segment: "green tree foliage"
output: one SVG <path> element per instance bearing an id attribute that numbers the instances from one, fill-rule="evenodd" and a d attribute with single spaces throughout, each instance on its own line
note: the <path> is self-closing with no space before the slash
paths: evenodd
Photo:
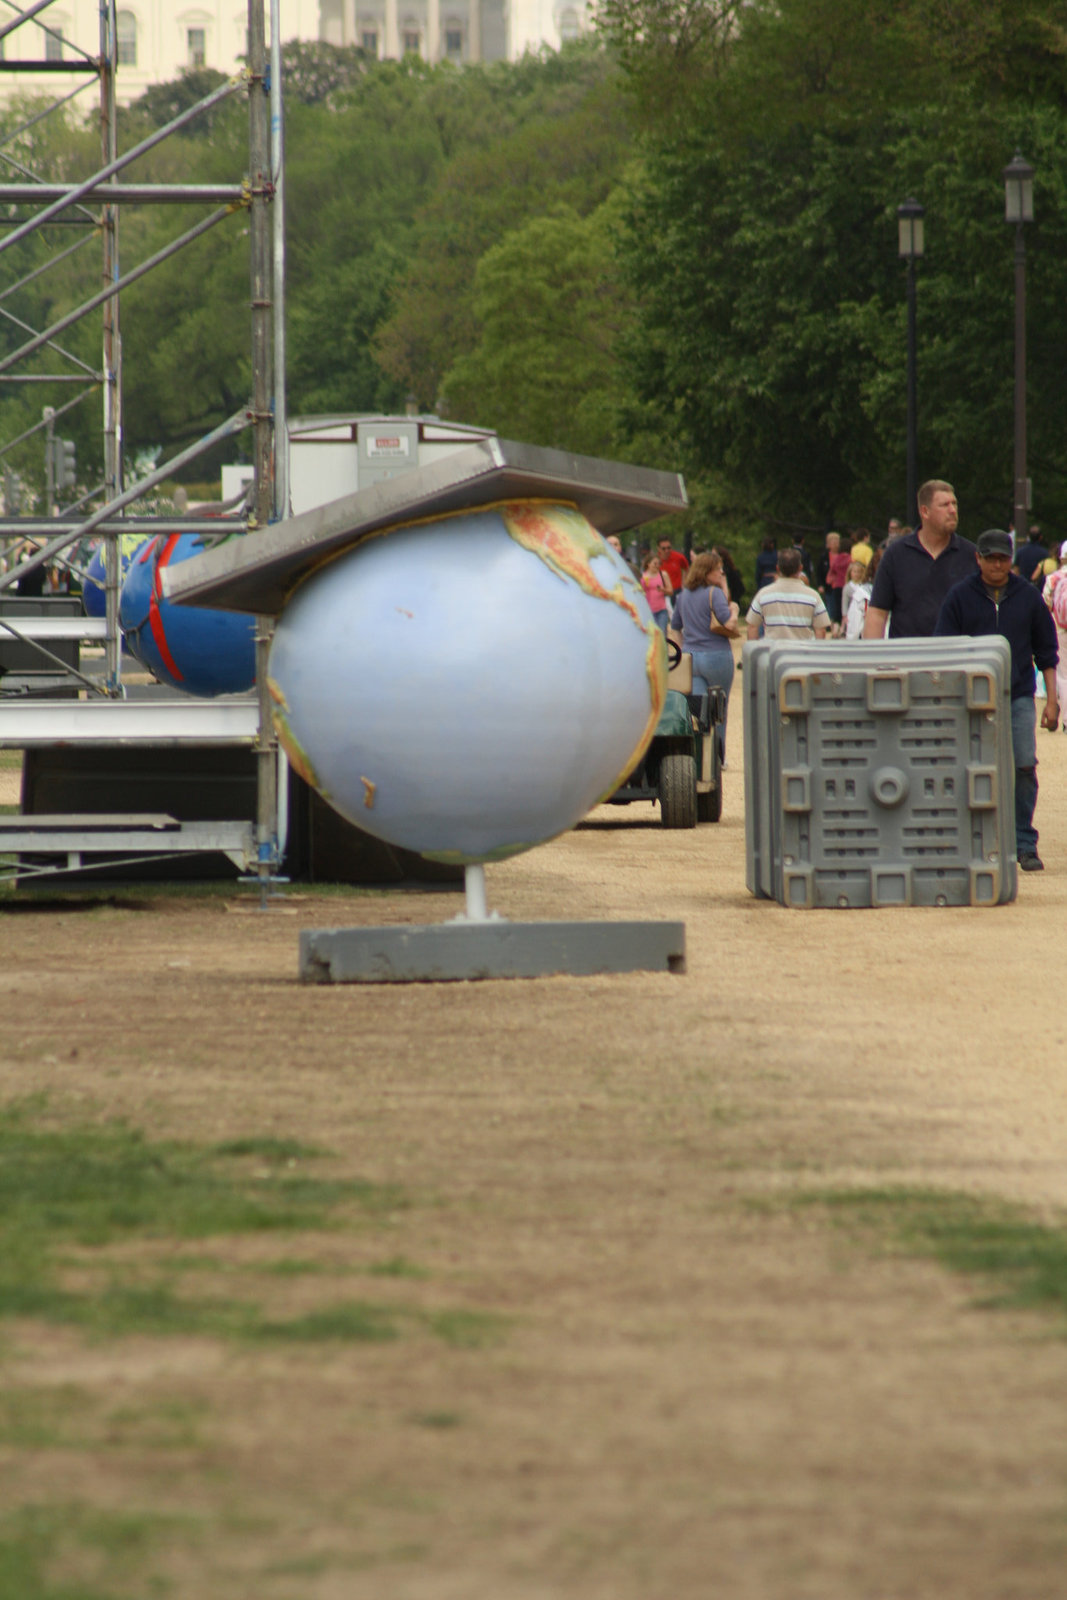
<path id="1" fill-rule="evenodd" d="M 640 125 L 662 137 L 684 131 L 694 98 L 701 98 L 708 84 L 721 75 L 736 39 L 740 18 L 751 0 L 601 0 L 597 21 L 624 73 Z"/>
<path id="2" fill-rule="evenodd" d="M 325 43 L 293 40 L 282 45 L 282 59 L 286 105 L 317 105 L 333 101 L 338 94 L 353 89 L 368 70 L 369 58 L 361 48 L 354 46 L 338 46 Z"/>
<path id="3" fill-rule="evenodd" d="M 415 214 L 431 193 L 445 161 L 440 119 L 433 101 L 434 74 L 420 62 L 409 57 L 403 62 L 377 65 L 327 108 L 301 105 L 292 108 L 287 127 L 287 246 L 289 329 L 288 371 L 291 410 L 304 413 L 388 408 L 403 403 L 405 388 L 385 375 L 372 354 L 371 339 L 387 313 L 391 294 L 408 259 Z"/>
<path id="4" fill-rule="evenodd" d="M 1012 237 L 1003 220 L 1002 169 L 1018 144 L 1038 166 L 1037 223 L 1029 229 L 1031 326 L 1043 329 L 1030 362 L 1031 462 L 1046 512 L 1067 515 L 1067 466 L 1057 368 L 1062 365 L 1067 281 L 1061 175 L 1067 131 L 1057 85 L 1064 49 L 1062 0 L 975 0 L 974 4 L 849 0 L 755 0 L 660 124 L 656 104 L 678 44 L 663 27 L 648 38 L 654 64 L 635 62 L 630 79 L 645 130 L 646 176 L 632 213 L 624 259 L 641 311 L 628 345 L 627 370 L 644 401 L 684 431 L 691 462 L 716 491 L 721 512 L 748 510 L 810 526 L 904 511 L 905 280 L 896 252 L 895 205 L 912 193 L 926 205 L 927 254 L 919 269 L 920 475 L 945 475 L 958 484 L 966 515 L 1001 521 L 1010 506 L 1012 430 Z"/>
<path id="5" fill-rule="evenodd" d="M 599 12 L 601 30 L 618 54 L 642 125 L 658 144 L 703 125 L 712 95 L 718 103 L 720 132 L 732 125 L 742 137 L 779 132 L 804 120 L 824 129 L 840 117 L 850 121 L 907 105 L 935 104 L 960 87 L 986 101 L 991 94 L 1025 102 L 1040 98 L 1061 104 L 1067 16 L 1062 0 L 604 0 Z"/>
<path id="6" fill-rule="evenodd" d="M 481 333 L 476 347 L 452 366 L 444 381 L 443 396 L 448 414 L 493 427 L 508 437 L 594 455 L 611 454 L 615 441 L 616 423 L 613 400 L 619 381 L 616 348 L 630 305 L 615 264 L 612 238 L 614 205 L 610 201 L 587 218 L 564 206 L 550 216 L 535 218 L 513 230 L 483 256 L 477 270 L 473 310 Z"/>
<path id="7" fill-rule="evenodd" d="M 808 141 L 806 169 L 801 170 L 795 142 L 790 169 L 784 172 L 772 153 L 751 158 L 741 172 L 707 154 L 702 162 L 658 163 L 633 216 L 632 277 L 645 288 L 641 333 L 630 342 L 630 364 L 641 391 L 651 399 L 672 397 L 699 468 L 719 467 L 746 504 L 769 510 L 793 499 L 793 512 L 806 522 L 831 519 L 854 475 L 868 473 L 877 450 L 877 429 L 862 405 L 862 385 L 871 363 L 870 330 L 854 297 L 879 266 L 878 243 L 886 259 L 882 285 L 888 288 L 890 239 L 875 196 L 853 210 L 850 180 L 864 182 L 870 150 L 854 147 L 851 161 L 837 160 L 837 190 L 827 188 L 837 149 L 820 138 Z"/>
<path id="8" fill-rule="evenodd" d="M 617 74 L 601 47 L 584 43 L 560 52 L 460 70 L 408 57 L 399 62 L 369 62 L 360 51 L 318 46 L 286 46 L 287 371 L 290 411 L 300 413 L 400 408 L 413 390 L 424 410 L 434 407 L 444 375 L 485 339 L 487 352 L 507 333 L 504 321 L 483 330 L 473 306 L 480 257 L 541 216 L 556 212 L 576 236 L 556 241 L 569 274 L 566 323 L 572 348 L 540 351 L 546 389 L 552 387 L 552 359 L 560 363 L 556 390 L 581 397 L 580 438 L 604 440 L 617 371 L 610 347 L 616 312 L 605 296 L 625 297 L 605 236 L 596 262 L 579 268 L 583 250 L 598 255 L 584 226 L 611 195 L 630 145 Z M 164 458 L 200 436 L 247 401 L 250 388 L 248 212 L 240 207 L 206 235 L 167 259 L 122 294 L 125 441 L 129 453 L 161 447 Z M 234 92 L 141 157 L 124 175 L 132 181 L 184 184 L 240 181 L 248 164 L 248 89 L 239 83 Z M 205 215 L 205 206 L 124 207 L 120 213 L 120 271 L 160 254 Z M 124 149 L 193 107 L 225 82 L 219 74 L 196 72 L 151 90 L 119 118 Z M 71 116 L 38 126 L 26 143 L 44 177 L 87 174 L 100 162 L 98 136 Z M 25 296 L 19 313 L 40 327 L 61 284 L 64 305 L 94 292 L 98 259 L 90 245 L 84 260 L 54 271 Z M 503 375 L 531 362 L 533 305 L 516 353 L 500 352 L 500 400 L 509 386 Z M 99 362 L 99 320 L 78 331 L 94 368 Z M 525 236 L 508 260 L 537 262 Z M 101 453 L 90 425 L 80 459 Z M 29 266 L 46 245 L 40 238 L 22 248 Z M 0 322 L 0 346 L 18 337 Z M 553 435 L 565 443 L 566 408 Z M 606 394 L 594 396 L 598 372 Z"/>
<path id="9" fill-rule="evenodd" d="M 292 411 L 373 409 L 398 403 L 398 395 L 369 355 L 370 341 L 402 266 L 415 209 L 431 191 L 442 161 L 439 123 L 427 101 L 428 69 L 418 62 L 368 64 L 361 51 L 286 46 L 282 65 L 295 90 L 287 99 L 286 140 L 288 380 Z M 127 437 L 131 447 L 165 444 L 169 451 L 193 440 L 240 406 L 250 391 L 248 214 L 243 209 L 144 278 L 123 296 L 127 384 Z M 248 94 L 237 92 L 208 127 L 196 122 L 137 162 L 137 177 L 172 182 L 240 181 L 248 167 Z M 204 215 L 203 209 L 170 206 L 142 210 L 123 218 L 124 266 L 152 254 Z"/>
<path id="10" fill-rule="evenodd" d="M 382 368 L 429 409 L 436 405 L 444 376 L 458 357 L 472 351 L 480 338 L 474 303 L 476 270 L 480 259 L 512 230 L 563 205 L 586 217 L 610 196 L 628 157 L 630 142 L 617 77 L 603 52 L 582 44 L 555 57 L 487 69 L 477 80 L 493 111 L 482 138 L 455 149 L 420 217 L 409 264 L 394 296 L 392 313 L 375 337 L 375 355 Z"/>
<path id="11" fill-rule="evenodd" d="M 368 63 L 360 52 L 288 47 L 286 142 L 288 377 L 290 409 L 297 414 L 401 407 L 411 389 L 429 409 L 444 371 L 476 338 L 470 306 L 477 260 L 510 226 L 537 211 L 547 191 L 587 213 L 609 193 L 621 143 L 620 110 L 596 98 L 606 76 L 602 53 L 594 49 L 467 70 L 429 66 L 411 55 L 400 62 Z M 239 216 L 152 274 L 123 298 L 129 362 L 128 433 L 131 443 L 187 442 L 232 409 L 249 385 L 246 230 Z M 241 175 L 246 164 L 247 109 L 236 94 L 204 134 L 199 123 L 139 161 L 137 176 L 204 181 Z M 134 224 L 135 255 L 141 259 L 194 219 L 189 214 L 161 209 Z"/>
<path id="12" fill-rule="evenodd" d="M 476 68 L 368 61 L 360 50 L 286 46 L 288 388 L 293 413 L 393 409 L 407 399 L 538 442 L 685 470 L 704 523 L 873 521 L 904 510 L 905 274 L 896 252 L 896 205 L 911 194 L 926 205 L 927 253 L 918 270 L 920 470 L 956 481 L 967 520 L 1002 521 L 1011 501 L 1013 236 L 1002 220 L 1002 169 L 1018 145 L 1035 164 L 1037 221 L 1028 229 L 1030 463 L 1041 516 L 1067 524 L 1067 447 L 1060 392 L 1067 342 L 1066 0 L 604 0 L 605 40 Z M 174 451 L 242 405 L 250 389 L 248 217 L 243 209 L 122 295 L 126 443 Z M 141 158 L 129 178 L 173 182 L 239 181 L 249 161 L 247 88 Z M 22 131 L 13 115 L 0 121 L 12 157 L 43 178 L 79 176 L 99 165 L 99 132 L 66 113 Z M 1 299 L 0 306 L 37 329 L 96 288 L 93 245 Z M 121 211 L 121 270 L 130 270 L 203 215 L 203 207 L 163 206 Z M 223 80 L 199 72 L 152 91 L 120 119 L 126 147 L 200 100 Z M 40 414 L 41 391 L 0 386 L 0 418 L 8 438 Z M 7 288 L 41 261 L 46 241 L 36 237 L 8 252 Z M 63 339 L 90 366 L 99 363 L 99 326 L 88 321 Z M 90 404 L 71 428 L 83 462 L 93 447 Z M 0 315 L 0 352 L 24 337 L 17 324 Z"/>
<path id="13" fill-rule="evenodd" d="M 78 307 L 99 284 L 99 240 L 96 209 L 80 205 L 55 223 L 7 247 L 0 268 L 0 354 L 9 355 Z M 48 101 L 26 100 L 11 103 L 0 116 L 0 162 L 8 181 L 23 183 L 38 181 L 76 182 L 91 175 L 101 162 L 99 128 L 79 121 L 69 108 L 46 115 Z M 77 385 L 20 382 L 0 376 L 0 439 L 13 440 L 40 422 L 44 404 L 63 407 L 80 395 L 79 402 L 64 412 L 56 429 L 58 435 L 74 439 L 87 474 L 95 472 L 100 456 L 100 389 L 79 389 Z M 100 366 L 100 321 L 89 318 L 56 335 L 53 343 L 19 362 L 10 377 L 50 374 L 93 376 Z M 32 495 L 42 496 L 44 480 L 44 434 L 43 429 L 2 457 L 3 467 L 16 470 Z M 32 214 L 28 206 L 4 206 L 4 239 Z"/>
<path id="14" fill-rule="evenodd" d="M 138 137 L 144 137 L 144 130 L 137 127 L 142 123 L 147 130 L 162 128 L 209 96 L 227 81 L 225 75 L 211 68 L 186 69 L 176 79 L 149 87 L 131 107 L 128 119 L 123 118 L 126 134 L 138 128 Z M 205 113 L 198 127 L 201 132 L 210 132 L 224 111 L 217 105 Z M 127 147 L 139 139 L 126 137 Z"/>
<path id="15" fill-rule="evenodd" d="M 206 234 L 160 263 L 122 294 L 125 436 L 129 452 L 160 447 L 170 455 L 212 428 L 248 401 L 250 390 L 250 279 L 247 210 L 238 207 Z M 130 180 L 174 184 L 241 183 L 248 171 L 248 93 L 242 87 L 217 107 L 159 145 L 128 169 Z M 120 217 L 121 270 L 127 272 L 163 250 L 217 209 L 214 205 L 169 204 L 152 207 L 125 207 Z M 122 127 L 127 145 L 137 142 L 139 132 L 136 117 Z M 191 92 L 191 103 L 204 96 Z"/>

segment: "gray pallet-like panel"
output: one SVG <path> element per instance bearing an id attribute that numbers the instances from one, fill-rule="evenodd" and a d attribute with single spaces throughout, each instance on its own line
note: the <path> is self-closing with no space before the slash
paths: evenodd
<path id="1" fill-rule="evenodd" d="M 752 644 L 745 649 L 746 813 L 746 878 L 751 892 L 791 906 L 986 905 L 1010 901 L 1016 893 L 1012 756 L 1010 736 L 1010 656 L 1005 640 L 995 638 Z"/>

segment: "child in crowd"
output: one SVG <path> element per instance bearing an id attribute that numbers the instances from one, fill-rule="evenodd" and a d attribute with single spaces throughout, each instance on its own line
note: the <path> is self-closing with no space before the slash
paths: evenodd
<path id="1" fill-rule="evenodd" d="M 842 622 L 847 620 L 852 595 L 856 587 L 864 582 L 866 574 L 866 563 L 861 560 L 855 559 L 849 564 L 847 579 L 842 591 L 841 606 Z"/>

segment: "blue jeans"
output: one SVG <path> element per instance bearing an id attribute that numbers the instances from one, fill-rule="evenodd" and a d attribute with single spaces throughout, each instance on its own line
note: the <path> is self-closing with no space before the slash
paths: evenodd
<path id="1" fill-rule="evenodd" d="M 721 650 L 696 650 L 692 651 L 693 693 L 699 694 L 712 687 L 722 687 L 726 695 L 727 708 L 735 670 L 733 652 L 728 648 Z M 724 711 L 723 734 L 725 737 L 726 716 Z"/>
<path id="2" fill-rule="evenodd" d="M 1030 695 L 1011 700 L 1012 745 L 1015 770 L 1016 847 L 1018 855 L 1037 853 L 1038 834 L 1032 823 L 1038 794 L 1036 739 L 1036 709 L 1034 700 Z"/>

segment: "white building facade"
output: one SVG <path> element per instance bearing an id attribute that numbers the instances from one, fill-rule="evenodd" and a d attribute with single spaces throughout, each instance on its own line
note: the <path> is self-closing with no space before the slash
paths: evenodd
<path id="1" fill-rule="evenodd" d="M 361 46 L 370 54 L 392 59 L 413 52 L 430 61 L 452 60 L 456 62 L 513 59 L 544 46 L 557 50 L 565 40 L 577 38 L 591 26 L 592 6 L 584 0 L 319 0 L 319 38 L 332 44 Z"/>
<path id="2" fill-rule="evenodd" d="M 469 62 L 519 58 L 526 50 L 555 48 L 589 30 L 593 7 L 585 0 L 279 0 L 282 40 L 320 41 L 337 45 L 357 45 L 379 58 L 397 58 L 411 51 L 430 61 Z M 152 85 L 176 79 L 183 70 L 208 67 L 229 75 L 240 68 L 247 46 L 247 4 L 240 0 L 120 0 L 117 12 L 118 75 L 117 94 L 122 104 L 132 101 Z M 30 20 L 19 21 L 29 5 L 0 12 L 0 59 L 9 69 L 0 71 L 0 93 L 6 99 L 16 92 L 57 94 L 65 80 L 55 70 L 61 62 L 73 66 L 98 56 L 100 47 L 100 0 L 55 0 Z M 43 71 L 23 70 L 35 62 L 47 64 Z"/>

